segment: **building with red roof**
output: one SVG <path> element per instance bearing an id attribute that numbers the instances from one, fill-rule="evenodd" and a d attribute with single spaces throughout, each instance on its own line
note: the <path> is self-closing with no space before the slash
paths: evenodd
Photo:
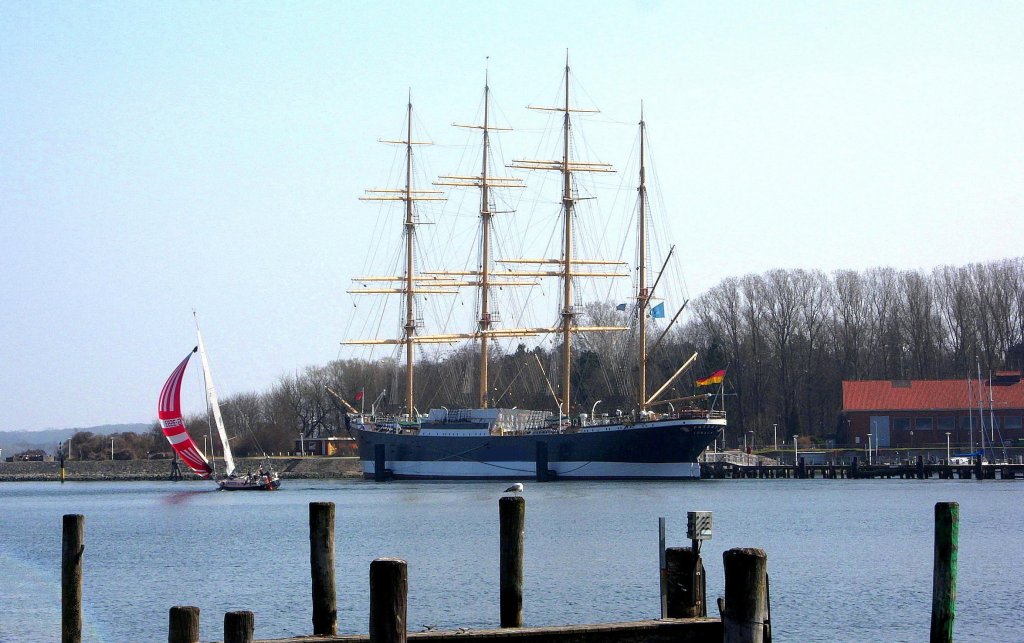
<path id="1" fill-rule="evenodd" d="M 980 448 L 982 444 L 1000 447 L 1024 440 L 1024 386 L 1019 372 L 1000 372 L 993 377 L 992 382 L 972 380 L 884 380 L 843 382 L 843 412 L 847 421 L 849 446 L 868 446 L 868 433 L 873 446 L 885 448 L 945 447 L 948 436 L 953 447 L 960 449 Z"/>

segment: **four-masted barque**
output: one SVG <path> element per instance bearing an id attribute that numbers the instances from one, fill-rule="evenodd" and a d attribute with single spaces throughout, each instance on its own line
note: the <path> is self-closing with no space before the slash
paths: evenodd
<path id="1" fill-rule="evenodd" d="M 490 189 L 522 187 L 518 178 L 492 176 L 489 161 L 490 133 L 499 130 L 489 122 L 489 88 L 485 82 L 483 124 L 471 126 L 482 132 L 483 151 L 480 175 L 442 177 L 436 184 L 480 189 L 481 254 L 476 272 L 418 272 L 414 254 L 415 202 L 445 198 L 439 190 L 420 190 L 413 187 L 413 146 L 411 97 L 408 106 L 405 140 L 391 142 L 405 147 L 405 188 L 368 191 L 364 199 L 404 201 L 404 275 L 354 279 L 363 286 L 349 292 L 401 294 L 404 305 L 404 321 L 400 338 L 348 340 L 344 344 L 392 344 L 405 348 L 405 414 L 356 413 L 349 416 L 349 427 L 357 443 L 364 476 L 377 478 L 472 479 L 537 477 L 541 479 L 683 479 L 700 477 L 698 458 L 726 426 L 725 410 L 714 406 L 715 395 L 700 395 L 668 401 L 659 399 L 696 359 L 695 353 L 654 393 L 648 392 L 646 320 L 658 281 L 647 283 L 646 228 L 647 189 L 643 157 L 644 122 L 641 116 L 638 235 L 639 277 L 634 310 L 638 320 L 637 363 L 639 374 L 635 410 L 625 415 L 593 417 L 574 411 L 570 394 L 573 336 L 578 333 L 625 331 L 619 326 L 585 326 L 578 324 L 573 288 L 576 279 L 625 276 L 623 263 L 575 257 L 573 213 L 577 202 L 573 179 L 575 173 L 613 171 L 610 165 L 574 160 L 570 140 L 574 112 L 586 111 L 570 105 L 570 67 L 566 62 L 562 106 L 535 108 L 562 113 L 561 159 L 514 161 L 510 167 L 561 173 L 561 256 L 554 259 L 504 260 L 515 267 L 493 275 L 490 241 L 492 215 Z M 557 386 L 548 384 L 559 408 L 549 411 L 489 407 L 488 344 L 494 339 L 532 336 L 557 332 L 562 342 Z M 480 342 L 478 408 L 432 409 L 425 415 L 418 414 L 414 398 L 414 349 L 418 344 L 451 343 L 468 340 Z M 489 309 L 491 288 L 529 284 L 546 276 L 560 279 L 560 322 L 556 327 L 498 328 Z M 462 287 L 477 288 L 479 317 L 474 332 L 438 335 L 420 334 L 415 301 L 417 295 L 453 292 Z"/>

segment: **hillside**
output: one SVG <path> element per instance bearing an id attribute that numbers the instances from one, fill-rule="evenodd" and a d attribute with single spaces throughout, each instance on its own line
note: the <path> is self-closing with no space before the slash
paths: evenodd
<path id="1" fill-rule="evenodd" d="M 144 433 L 149 430 L 150 425 L 141 423 L 132 423 L 128 424 L 112 424 L 88 427 L 83 427 L 56 429 L 48 429 L 33 431 L 0 431 L 0 449 L 6 456 L 29 449 L 41 449 L 51 454 L 57 444 L 66 440 L 78 432 L 88 432 L 104 435 L 127 432 Z"/>

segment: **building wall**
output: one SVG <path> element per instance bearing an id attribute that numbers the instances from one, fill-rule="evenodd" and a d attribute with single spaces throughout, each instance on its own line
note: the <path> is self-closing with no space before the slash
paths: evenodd
<path id="1" fill-rule="evenodd" d="M 296 454 L 303 450 L 305 455 L 328 456 L 354 456 L 358 454 L 355 440 L 351 438 L 304 438 L 300 443 L 300 440 L 294 440 L 294 447 Z"/>
<path id="2" fill-rule="evenodd" d="M 950 431 L 950 445 L 957 450 L 965 450 L 971 447 L 971 431 L 968 420 L 973 423 L 974 448 L 980 447 L 980 422 L 977 410 L 970 413 L 966 409 L 954 410 L 888 411 L 846 411 L 849 422 L 849 447 L 866 446 L 868 433 L 872 432 L 871 417 L 889 417 L 889 448 L 908 448 L 946 446 L 946 431 Z M 1024 440 L 1024 409 L 1009 409 L 995 412 L 995 442 L 997 446 L 1007 443 L 1015 445 Z M 989 444 L 992 433 L 988 411 L 984 414 L 985 444 Z"/>

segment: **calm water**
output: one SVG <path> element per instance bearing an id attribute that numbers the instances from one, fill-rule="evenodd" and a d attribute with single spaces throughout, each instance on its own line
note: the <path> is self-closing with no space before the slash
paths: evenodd
<path id="1" fill-rule="evenodd" d="M 61 515 L 80 512 L 86 516 L 85 595 L 85 641 L 166 641 L 167 608 L 177 604 L 201 607 L 203 640 L 220 639 L 224 611 L 253 609 L 258 638 L 311 634 L 308 522 L 309 501 L 336 502 L 339 631 L 367 631 L 369 562 L 379 556 L 400 556 L 409 562 L 409 627 L 495 627 L 498 622 L 498 499 L 504 483 L 388 483 L 290 480 L 275 494 L 212 492 L 208 483 L 0 483 L 0 642 L 59 641 Z M 738 546 L 758 546 L 768 551 L 774 629 L 779 641 L 926 641 L 930 614 L 934 502 L 952 500 L 961 504 L 957 639 L 1020 642 L 1019 618 L 1023 611 L 1024 481 L 858 481 L 732 480 L 660 483 L 526 483 L 527 513 L 524 618 L 527 625 L 625 620 L 658 617 L 657 517 L 668 517 L 669 546 L 685 546 L 685 511 L 698 509 L 714 511 L 714 539 L 703 546 L 710 602 L 723 593 L 722 550 Z"/>

